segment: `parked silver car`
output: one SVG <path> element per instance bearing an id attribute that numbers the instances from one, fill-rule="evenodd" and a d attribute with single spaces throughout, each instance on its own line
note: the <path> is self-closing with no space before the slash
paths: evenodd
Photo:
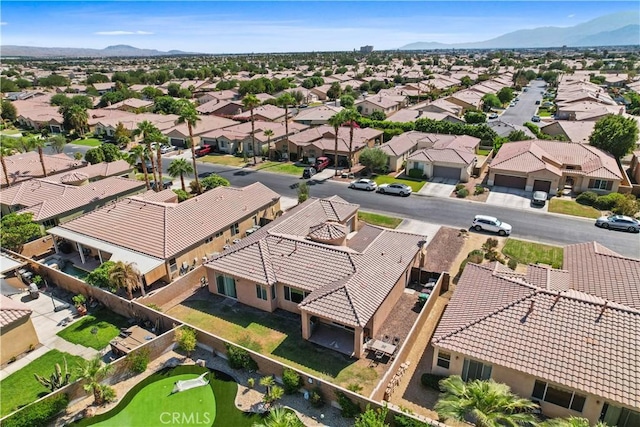
<path id="1" fill-rule="evenodd" d="M 544 191 L 536 191 L 533 193 L 532 200 L 532 204 L 534 205 L 538 205 L 543 206 L 546 204 L 548 197 L 548 193 Z"/>
<path id="2" fill-rule="evenodd" d="M 377 187 L 378 187 L 376 182 L 370 179 L 362 178 L 364 179 L 359 179 L 351 182 L 349 186 L 349 188 L 369 191 L 373 191 L 377 189 Z"/>
<path id="3" fill-rule="evenodd" d="M 640 232 L 640 221 L 631 217 L 627 216 L 619 215 L 612 215 L 610 216 L 603 216 L 597 219 L 595 225 L 602 228 L 609 229 L 617 229 L 632 232 Z"/>
<path id="4" fill-rule="evenodd" d="M 382 184 L 379 186 L 377 191 L 382 194 L 391 194 L 403 196 L 409 196 L 412 192 L 412 188 L 406 184 L 398 183 L 393 183 L 389 184 Z"/>
<path id="5" fill-rule="evenodd" d="M 502 222 L 498 218 L 490 216 L 482 215 L 476 215 L 472 223 L 472 228 L 477 231 L 481 231 L 483 230 L 497 233 L 501 236 L 510 235 L 512 230 L 512 226 L 510 224 Z"/>

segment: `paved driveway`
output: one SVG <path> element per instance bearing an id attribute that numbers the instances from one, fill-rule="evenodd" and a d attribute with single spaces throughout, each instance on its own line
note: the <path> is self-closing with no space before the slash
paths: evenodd
<path id="1" fill-rule="evenodd" d="M 455 187 L 458 182 L 456 179 L 439 178 L 436 177 L 431 180 L 421 188 L 418 194 L 423 195 L 435 197 L 440 197 L 449 198 L 451 194 L 455 189 Z"/>
<path id="2" fill-rule="evenodd" d="M 426 236 L 427 245 L 431 241 L 440 228 L 441 226 L 439 225 L 416 220 L 410 219 L 404 219 L 396 229 L 397 230 Z"/>
<path id="3" fill-rule="evenodd" d="M 531 204 L 532 192 L 516 189 L 506 187 L 494 186 L 491 190 L 485 203 L 498 206 L 510 207 L 518 209 L 531 210 L 546 212 L 548 211 L 548 202 L 543 206 L 535 206 Z"/>

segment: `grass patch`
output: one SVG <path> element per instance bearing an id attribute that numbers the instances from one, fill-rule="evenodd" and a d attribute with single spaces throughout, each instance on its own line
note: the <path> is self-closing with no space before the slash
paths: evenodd
<path id="1" fill-rule="evenodd" d="M 106 347 L 112 339 L 119 335 L 120 328 L 128 326 L 127 319 L 104 308 L 86 316 L 57 333 L 58 336 L 70 342 L 100 350 Z M 92 331 L 96 331 L 95 335 Z"/>
<path id="2" fill-rule="evenodd" d="M 401 218 L 387 216 L 373 213 L 358 211 L 358 219 L 367 223 L 374 225 L 381 226 L 394 229 L 402 222 Z"/>
<path id="3" fill-rule="evenodd" d="M 86 146 L 93 147 L 97 147 L 103 144 L 102 143 L 101 141 L 95 138 L 87 138 L 85 139 L 79 139 L 69 142 L 72 144 Z"/>
<path id="4" fill-rule="evenodd" d="M 206 163 L 210 163 L 224 165 L 229 166 L 244 167 L 247 163 L 243 158 L 231 155 L 221 154 L 211 154 L 199 158 L 199 160 Z"/>
<path id="5" fill-rule="evenodd" d="M 522 264 L 536 264 L 538 263 L 551 265 L 555 268 L 562 268 L 563 260 L 563 248 L 561 247 L 523 241 L 515 239 L 509 238 L 501 252 Z"/>
<path id="6" fill-rule="evenodd" d="M 302 176 L 305 166 L 299 166 L 294 164 L 268 161 L 260 164 L 254 169 L 259 170 L 263 170 L 269 172 L 285 174 L 298 176 Z"/>
<path id="7" fill-rule="evenodd" d="M 8 129 L 0 131 L 0 135 L 16 135 L 21 133 L 22 132 L 18 129 Z"/>
<path id="8" fill-rule="evenodd" d="M 400 183 L 405 184 L 412 188 L 413 192 L 419 191 L 426 183 L 426 181 L 417 181 L 402 179 L 395 178 L 391 176 L 387 175 L 379 175 L 374 178 L 374 181 L 379 185 L 383 184 Z"/>
<path id="9" fill-rule="evenodd" d="M 549 206 L 548 211 L 551 212 L 582 217 L 589 218 L 597 218 L 601 216 L 601 212 L 593 207 L 582 205 L 573 200 L 565 200 L 553 198 L 549 202 Z"/>
<path id="10" fill-rule="evenodd" d="M 49 390 L 36 381 L 33 374 L 37 374 L 49 378 L 54 371 L 57 362 L 64 371 L 64 359 L 66 359 L 69 372 L 72 373 L 71 381 L 74 381 L 77 376 L 75 372 L 76 367 L 82 359 L 81 357 L 58 351 L 54 349 L 46 353 L 23 368 L 12 374 L 0 382 L 0 395 L 2 395 L 0 402 L 0 416 L 2 417 L 48 394 Z"/>
<path id="11" fill-rule="evenodd" d="M 477 155 L 486 156 L 488 156 L 490 154 L 491 150 L 492 149 L 477 149 Z"/>
<path id="12" fill-rule="evenodd" d="M 538 116 L 541 117 L 551 117 L 552 115 L 552 113 L 547 110 L 542 110 L 538 111 Z"/>

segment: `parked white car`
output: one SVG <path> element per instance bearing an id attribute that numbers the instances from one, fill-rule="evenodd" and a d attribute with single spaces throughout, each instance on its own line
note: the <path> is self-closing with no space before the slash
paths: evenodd
<path id="1" fill-rule="evenodd" d="M 603 216 L 598 218 L 595 225 L 602 228 L 609 229 L 616 229 L 631 232 L 640 232 L 640 221 L 634 218 L 628 216 L 618 215 L 612 215 L 610 216 Z"/>
<path id="2" fill-rule="evenodd" d="M 477 231 L 481 231 L 483 230 L 491 232 L 497 233 L 501 236 L 510 235 L 512 230 L 512 226 L 510 224 L 502 222 L 498 218 L 490 216 L 480 215 L 476 215 L 474 219 L 471 227 Z"/>
<path id="3" fill-rule="evenodd" d="M 373 191 L 377 189 L 377 183 L 371 179 L 367 179 L 363 178 L 364 179 L 359 179 L 351 182 L 349 186 L 349 188 L 369 191 Z"/>
<path id="4" fill-rule="evenodd" d="M 166 154 L 175 150 L 175 147 L 172 145 L 163 145 L 160 150 L 162 154 Z"/>
<path id="5" fill-rule="evenodd" d="M 403 196 L 409 196 L 412 192 L 412 188 L 406 184 L 398 183 L 393 183 L 389 184 L 383 184 L 379 186 L 377 191 L 382 194 L 391 194 Z"/>

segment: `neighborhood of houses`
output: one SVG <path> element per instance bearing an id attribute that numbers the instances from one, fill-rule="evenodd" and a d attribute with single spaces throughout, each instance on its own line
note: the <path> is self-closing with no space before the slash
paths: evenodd
<path id="1" fill-rule="evenodd" d="M 309 168 L 328 158 L 324 180 L 347 184 L 358 178 L 384 179 L 376 187 L 396 182 L 421 184 L 408 201 L 444 187 L 444 199 L 464 198 L 460 190 L 515 194 L 529 201 L 532 193 L 545 192 L 545 213 L 557 199 L 580 207 L 575 198 L 587 192 L 598 198 L 612 194 L 636 207 L 624 212 L 625 231 L 640 231 L 636 196 L 640 196 L 640 149 L 637 138 L 638 120 L 616 96 L 640 90 L 635 73 L 593 73 L 590 60 L 564 59 L 566 70 L 542 81 L 543 67 L 524 80 L 520 69 L 495 61 L 486 66 L 459 65 L 455 58 L 442 54 L 427 76 L 417 62 L 395 59 L 385 68 L 369 69 L 364 51 L 360 63 L 343 73 L 325 73 L 320 85 L 303 84 L 316 74 L 305 66 L 259 76 L 268 79 L 288 79 L 291 87 L 278 93 L 243 93 L 219 81 L 249 82 L 256 77 L 245 71 L 222 77 L 168 80 L 161 84 L 130 84 L 126 91 L 157 94 L 101 103 L 103 95 L 123 91 L 121 80 L 87 83 L 93 72 L 74 65 L 56 70 L 70 82 L 62 87 L 37 87 L 3 94 L 3 113 L 10 103 L 16 114 L 10 121 L 3 116 L 0 205 L 6 237 L 22 215 L 34 226 L 25 240 L 3 239 L 0 353 L 0 387 L 47 350 L 73 347 L 56 333 L 83 320 L 85 311 L 110 310 L 142 328 L 142 340 L 127 348 L 114 335 L 99 353 L 107 363 L 117 364 L 121 356 L 147 345 L 156 359 L 175 348 L 165 335 L 186 326 L 198 332 L 198 351 L 230 360 L 230 345 L 245 349 L 258 363 L 259 371 L 282 382 L 282 370 L 292 368 L 304 378 L 305 400 L 314 385 L 367 406 L 381 407 L 433 426 L 448 422 L 433 409 L 439 392 L 421 384 L 421 377 L 444 378 L 457 374 L 464 382 L 491 380 L 508 385 L 516 395 L 533 401 L 538 419 L 577 417 L 618 427 L 640 426 L 640 258 L 623 255 L 594 240 L 556 247 L 560 260 L 509 258 L 506 248 L 512 238 L 435 225 L 419 229 L 377 222 L 345 195 L 291 199 L 272 190 L 259 179 L 245 186 L 191 187 L 193 195 L 149 185 L 148 174 L 182 158 L 198 164 L 234 164 L 231 159 L 243 160 L 242 172 L 269 162 Z M 602 120 L 618 116 L 635 124 L 635 145 L 621 156 L 589 143 Z M 52 100 L 59 95 L 86 96 L 93 102 L 79 128 Z M 116 145 L 121 158 L 91 163 L 76 154 L 88 136 L 104 145 Z M 58 153 L 43 152 L 43 145 L 20 147 L 26 134 L 75 136 Z M 114 265 L 134 268 L 134 282 L 119 286 L 96 286 L 95 277 Z M 158 111 L 158 98 L 174 98 L 175 90 L 187 90 L 196 119 L 185 119 L 182 111 Z M 148 153 L 142 160 L 122 153 L 150 144 L 140 124 L 151 124 L 162 136 L 153 142 L 168 147 L 165 154 Z M 70 392 L 73 398 L 65 414 L 72 417 L 89 404 L 82 393 Z M 299 349 L 272 349 L 266 340 L 277 331 Z M 35 398 L 2 408 L 1 417 L 13 417 L 29 408 Z M 339 369 L 324 369 L 318 359 L 337 360 L 355 379 L 345 381 Z M 44 79 L 52 73 L 25 62 L 20 74 Z M 506 92 L 515 93 L 499 107 L 487 107 L 487 96 Z M 53 318 L 52 309 L 61 316 L 56 327 L 39 325 L 43 317 Z M 373 168 L 368 160 L 373 149 L 386 159 Z M 106 77 L 128 71 L 122 60 Z M 246 325 L 265 320 L 256 336 Z M 85 357 L 82 340 L 69 352 Z M 503 248 L 508 259 L 494 255 L 491 245 Z M 327 394 L 325 399 L 344 409 L 340 399 Z M 392 80 L 375 93 L 367 86 Z M 388 69 L 396 70 L 401 82 L 394 85 Z M 323 418 L 310 416 L 309 425 L 323 425 Z M 11 64 L 2 64 L 2 71 L 15 70 Z"/>

